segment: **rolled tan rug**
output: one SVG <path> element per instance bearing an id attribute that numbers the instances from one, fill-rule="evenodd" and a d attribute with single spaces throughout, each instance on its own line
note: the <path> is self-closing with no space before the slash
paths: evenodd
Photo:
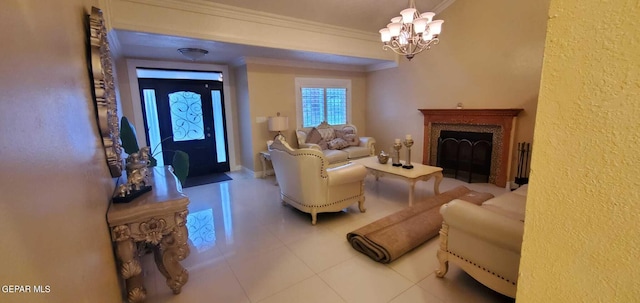
<path id="1" fill-rule="evenodd" d="M 419 202 L 407 208 L 373 222 L 347 234 L 347 239 L 356 250 L 381 263 L 389 263 L 438 234 L 443 219 L 439 212 L 440 206 L 455 199 L 461 199 L 478 205 L 485 201 L 494 197 L 492 194 L 472 191 L 464 186 L 460 186 L 453 189 Z"/>

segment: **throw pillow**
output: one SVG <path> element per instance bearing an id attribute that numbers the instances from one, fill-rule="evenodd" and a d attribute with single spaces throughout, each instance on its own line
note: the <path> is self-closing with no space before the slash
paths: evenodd
<path id="1" fill-rule="evenodd" d="M 360 145 L 360 141 L 359 137 L 355 134 L 345 134 L 343 137 L 344 140 L 351 146 L 358 146 Z"/>
<path id="2" fill-rule="evenodd" d="M 345 133 L 346 134 L 356 134 L 355 129 L 351 127 L 344 127 L 341 131 Z"/>
<path id="3" fill-rule="evenodd" d="M 328 142 L 336 138 L 335 135 L 335 130 L 332 128 L 319 128 L 321 129 L 317 129 L 320 133 L 323 139 Z"/>
<path id="4" fill-rule="evenodd" d="M 318 143 L 317 143 L 323 151 L 324 150 L 329 149 L 327 141 L 323 140 L 322 140 Z"/>
<path id="5" fill-rule="evenodd" d="M 343 137 L 347 134 L 345 131 L 341 130 L 335 130 L 334 135 L 335 133 L 335 138 L 341 138 L 347 140 Z"/>
<path id="6" fill-rule="evenodd" d="M 328 146 L 330 150 L 331 149 L 337 150 L 345 148 L 349 146 L 349 143 L 343 139 L 341 138 L 335 138 L 328 142 Z"/>
<path id="7" fill-rule="evenodd" d="M 311 129 L 307 135 L 305 142 L 306 143 L 318 144 L 319 142 L 323 140 L 323 138 L 321 134 L 318 130 L 318 129 L 314 127 L 314 128 Z"/>

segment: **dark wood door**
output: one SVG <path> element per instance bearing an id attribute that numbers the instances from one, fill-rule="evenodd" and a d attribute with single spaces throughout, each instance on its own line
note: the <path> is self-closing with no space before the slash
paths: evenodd
<path id="1" fill-rule="evenodd" d="M 150 79 L 139 79 L 140 90 L 149 89 L 155 90 L 158 121 L 164 163 L 171 164 L 175 150 L 181 150 L 189 154 L 189 177 L 229 171 L 229 164 L 227 154 L 226 126 L 224 122 L 224 110 L 222 94 L 222 82 L 207 80 Z M 218 111 L 223 111 L 214 114 L 214 108 Z M 215 117 L 223 121 L 214 121 Z M 223 137 L 216 140 L 216 135 Z"/>

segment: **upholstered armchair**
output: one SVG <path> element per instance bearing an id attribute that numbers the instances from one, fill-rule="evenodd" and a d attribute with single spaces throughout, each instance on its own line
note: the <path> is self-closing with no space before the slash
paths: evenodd
<path id="1" fill-rule="evenodd" d="M 357 202 L 361 212 L 365 212 L 364 201 L 364 180 L 366 173 L 366 168 L 360 164 L 350 163 L 336 167 L 328 168 L 329 162 L 320 150 L 306 148 L 293 150 L 286 142 L 276 139 L 270 147 L 270 155 L 277 181 L 280 187 L 282 201 L 304 212 L 311 214 L 312 224 L 316 224 L 318 212 L 337 212 Z"/>

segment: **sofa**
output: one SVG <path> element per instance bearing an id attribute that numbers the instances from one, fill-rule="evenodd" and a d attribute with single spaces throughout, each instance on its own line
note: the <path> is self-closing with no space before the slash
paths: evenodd
<path id="1" fill-rule="evenodd" d="M 338 212 L 352 204 L 357 203 L 361 212 L 365 212 L 364 181 L 367 171 L 363 165 L 352 163 L 330 168 L 328 160 L 320 150 L 307 148 L 299 149 L 293 149 L 284 141 L 277 139 L 270 145 L 270 155 L 280 189 L 282 201 L 304 212 L 311 214 L 312 224 L 317 224 L 317 214 L 323 212 Z"/>
<path id="2" fill-rule="evenodd" d="M 348 124 L 336 126 L 332 126 L 323 121 L 322 123 L 315 127 L 298 129 L 296 131 L 297 140 L 299 148 L 308 148 L 318 150 L 322 152 L 331 165 L 339 165 L 354 159 L 372 156 L 375 155 L 375 139 L 371 137 L 363 137 L 358 135 L 357 129 L 354 125 Z"/>
<path id="3" fill-rule="evenodd" d="M 523 237 L 527 184 L 513 191 L 503 194 L 488 200 L 478 206 L 461 200 L 454 200 L 444 205 L 440 209 L 443 219 L 440 235 L 440 246 L 436 256 L 441 264 L 435 275 L 442 278 L 447 273 L 449 261 L 457 265 L 475 279 L 486 286 L 504 295 L 515 298 L 516 293 L 521 246 Z"/>

